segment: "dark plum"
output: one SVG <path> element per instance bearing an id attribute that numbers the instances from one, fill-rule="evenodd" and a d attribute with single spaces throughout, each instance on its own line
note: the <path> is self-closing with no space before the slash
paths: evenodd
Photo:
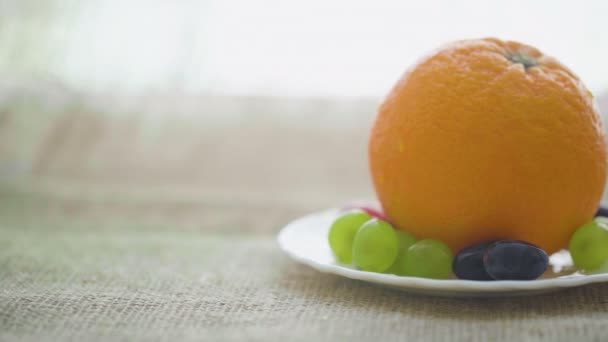
<path id="1" fill-rule="evenodd" d="M 595 215 L 595 217 L 608 217 L 608 208 L 601 206 L 600 206 L 597 211 Z"/>
<path id="2" fill-rule="evenodd" d="M 486 272 L 495 280 L 532 280 L 537 278 L 545 272 L 548 266 L 548 256 L 546 252 L 537 246 L 522 241 L 510 240 L 501 240 L 493 243 L 487 247 L 483 260 Z"/>
<path id="3" fill-rule="evenodd" d="M 453 266 L 453 273 L 460 279 L 485 281 L 494 279 L 486 272 L 484 265 L 483 257 L 488 246 L 493 243 L 493 241 L 481 243 L 465 248 L 458 253 L 454 259 Z"/>

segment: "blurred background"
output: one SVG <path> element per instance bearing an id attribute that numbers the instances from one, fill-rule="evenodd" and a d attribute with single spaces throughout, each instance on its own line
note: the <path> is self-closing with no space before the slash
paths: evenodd
<path id="1" fill-rule="evenodd" d="M 599 0 L 576 4 L 566 1 L 513 1 L 503 2 L 469 1 L 336 1 L 236 0 L 176 1 L 146 0 L 0 0 L 0 170 L 6 194 L 17 189 L 55 200 L 41 202 L 46 211 L 60 200 L 85 208 L 89 197 L 95 207 L 132 198 L 146 203 L 151 197 L 218 206 L 249 208 L 285 206 L 309 210 L 334 205 L 350 199 L 374 197 L 368 177 L 366 153 L 367 136 L 377 105 L 404 70 L 423 54 L 450 40 L 490 36 L 527 42 L 556 57 L 577 72 L 599 99 L 601 108 L 608 112 L 608 47 L 606 43 L 608 3 Z"/>

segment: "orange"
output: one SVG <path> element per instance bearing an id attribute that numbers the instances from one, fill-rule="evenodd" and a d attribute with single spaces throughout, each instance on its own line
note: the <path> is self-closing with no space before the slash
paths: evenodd
<path id="1" fill-rule="evenodd" d="M 371 133 L 369 156 L 373 182 L 380 202 L 387 215 L 395 226 L 420 238 L 440 239 L 455 251 L 478 242 L 495 239 L 516 239 L 535 244 L 551 253 L 565 247 L 574 231 L 593 217 L 604 190 L 607 169 L 606 144 L 600 116 L 593 97 L 576 75 L 555 59 L 545 55 L 535 48 L 520 43 L 490 38 L 455 42 L 440 49 L 425 58 L 403 76 L 381 106 Z"/>

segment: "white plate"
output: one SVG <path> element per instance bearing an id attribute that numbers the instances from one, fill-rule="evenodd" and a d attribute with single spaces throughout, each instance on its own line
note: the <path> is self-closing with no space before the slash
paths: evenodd
<path id="1" fill-rule="evenodd" d="M 429 295 L 453 297 L 484 297 L 526 295 L 549 292 L 571 287 L 608 281 L 608 274 L 585 275 L 572 270 L 570 254 L 566 251 L 558 252 L 550 257 L 550 270 L 539 279 L 531 281 L 474 281 L 453 279 L 439 280 L 414 277 L 407 277 L 356 270 L 336 262 L 328 244 L 327 237 L 329 227 L 338 214 L 337 208 L 312 214 L 293 221 L 283 228 L 278 235 L 278 242 L 282 250 L 296 261 L 309 266 L 319 271 L 382 285 L 413 293 Z"/>

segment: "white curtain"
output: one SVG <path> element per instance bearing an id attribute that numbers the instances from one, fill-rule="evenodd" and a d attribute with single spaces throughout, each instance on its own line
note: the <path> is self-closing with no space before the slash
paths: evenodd
<path id="1" fill-rule="evenodd" d="M 598 0 L 579 3 L 568 1 L 526 1 L 512 0 L 507 2 L 431 0 L 427 1 L 285 0 L 210 0 L 206 1 L 132 0 L 0 0 L 0 70 L 2 74 L 53 78 L 75 89 L 131 93 L 171 90 L 210 94 L 300 96 L 381 97 L 405 69 L 421 55 L 447 41 L 464 38 L 494 36 L 530 43 L 557 57 L 579 74 L 593 91 L 599 93 L 608 88 L 608 44 L 606 46 L 608 2 Z"/>

